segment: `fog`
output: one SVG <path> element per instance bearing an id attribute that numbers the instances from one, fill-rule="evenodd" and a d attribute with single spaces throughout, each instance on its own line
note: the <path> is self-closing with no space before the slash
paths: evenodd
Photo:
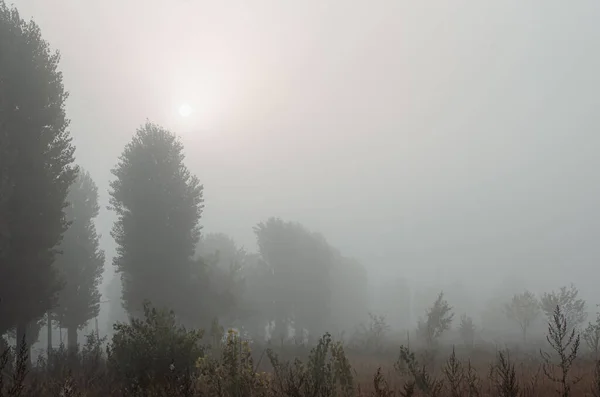
<path id="1" fill-rule="evenodd" d="M 107 209 L 110 170 L 137 127 L 147 118 L 179 134 L 185 144 L 188 166 L 205 187 L 205 209 L 200 222 L 204 232 L 225 232 L 250 251 L 257 251 L 253 226 L 271 216 L 296 221 L 321 234 L 345 255 L 357 258 L 367 269 L 374 311 L 383 299 L 377 292 L 383 283 L 402 277 L 414 285 L 442 289 L 459 282 L 475 297 L 488 297 L 492 290 L 528 288 L 536 293 L 575 283 L 591 307 L 600 302 L 595 278 L 600 257 L 599 179 L 600 119 L 597 112 L 600 60 L 596 42 L 600 35 L 600 3 L 591 0 L 574 2 L 505 0 L 495 2 L 453 1 L 257 1 L 141 0 L 86 2 L 79 0 L 15 0 L 24 19 L 34 18 L 51 47 L 60 50 L 65 87 L 71 93 L 67 105 L 78 163 L 88 170 L 98 185 L 102 210 L 96 222 L 108 258 L 102 291 L 112 278 L 115 244 L 109 233 L 116 216 Z M 176 110 L 186 102 L 195 112 L 185 119 Z"/>

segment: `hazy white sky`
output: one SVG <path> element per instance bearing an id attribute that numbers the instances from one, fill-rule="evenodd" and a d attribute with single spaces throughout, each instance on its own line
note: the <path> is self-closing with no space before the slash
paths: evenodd
<path id="1" fill-rule="evenodd" d="M 271 215 L 299 221 L 321 232 L 345 253 L 360 257 L 372 273 L 426 275 L 439 268 L 479 277 L 525 269 L 544 272 L 547 280 L 593 285 L 585 275 L 600 262 L 599 172 L 599 78 L 600 1 L 594 0 L 402 1 L 164 0 L 16 0 L 24 17 L 33 16 L 53 48 L 61 50 L 66 88 L 71 92 L 68 109 L 78 150 L 78 160 L 96 179 L 106 204 L 109 171 L 136 127 L 148 118 L 183 134 L 190 167 L 205 183 L 205 231 L 226 231 L 246 246 L 254 247 L 253 225 Z M 109 254 L 112 216 L 104 212 L 99 224 Z M 189 121 L 178 118 L 175 109 L 186 100 L 196 109 Z"/>

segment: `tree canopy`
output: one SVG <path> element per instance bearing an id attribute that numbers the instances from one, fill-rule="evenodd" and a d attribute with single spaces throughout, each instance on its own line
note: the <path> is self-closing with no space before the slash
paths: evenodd
<path id="1" fill-rule="evenodd" d="M 82 170 L 69 190 L 67 198 L 69 205 L 66 210 L 67 218 L 70 223 L 68 230 L 65 232 L 56 264 L 64 285 L 59 294 L 58 306 L 54 310 L 55 318 L 60 326 L 68 329 L 69 347 L 74 348 L 77 342 L 77 330 L 85 326 L 91 318 L 98 316 L 100 308 L 100 294 L 98 287 L 102 279 L 105 258 L 104 253 L 99 246 L 99 238 L 94 223 L 99 211 L 98 198 L 98 190 L 89 173 Z"/>
<path id="2" fill-rule="evenodd" d="M 548 320 L 552 320 L 557 306 L 559 306 L 562 314 L 566 320 L 569 332 L 574 328 L 579 327 L 585 323 L 587 317 L 585 301 L 578 297 L 579 291 L 572 283 L 568 288 L 565 286 L 561 287 L 559 291 L 553 291 L 549 293 L 544 293 L 540 299 L 540 308 L 544 313 Z"/>
<path id="3" fill-rule="evenodd" d="M 331 278 L 334 259 L 334 253 L 324 237 L 308 230 L 298 223 L 284 221 L 278 218 L 270 218 L 266 222 L 258 224 L 255 228 L 259 250 L 262 257 L 272 270 L 271 285 L 270 289 L 275 303 L 274 316 L 281 325 L 290 321 L 300 330 L 304 328 L 314 334 L 319 334 L 326 327 L 331 311 L 331 291 L 332 285 Z"/>
<path id="4" fill-rule="evenodd" d="M 65 109 L 66 92 L 63 86 L 62 75 L 58 68 L 60 57 L 58 52 L 53 52 L 42 38 L 40 28 L 33 22 L 25 22 L 16 10 L 0 2 L 0 219 L 0 243 L 2 250 L 0 269 L 0 290 L 2 294 L 0 305 L 0 334 L 11 328 L 17 327 L 17 337 L 21 340 L 29 324 L 41 318 L 56 302 L 56 294 L 61 286 L 53 264 L 62 235 L 67 226 L 64 210 L 67 192 L 77 173 L 74 163 L 74 148 L 71 141 Z"/>
<path id="5" fill-rule="evenodd" d="M 187 294 L 192 287 L 190 283 L 192 261 L 200 234 L 199 222 L 203 208 L 203 187 L 196 176 L 192 175 L 184 163 L 183 145 L 173 133 L 148 121 L 136 131 L 132 140 L 126 145 L 117 165 L 111 172 L 117 178 L 110 183 L 110 204 L 118 216 L 111 233 L 117 244 L 117 253 L 113 262 L 123 281 L 123 296 L 124 306 L 131 316 L 142 314 L 144 301 L 149 298 L 156 307 L 168 307 L 183 315 L 186 306 Z"/>

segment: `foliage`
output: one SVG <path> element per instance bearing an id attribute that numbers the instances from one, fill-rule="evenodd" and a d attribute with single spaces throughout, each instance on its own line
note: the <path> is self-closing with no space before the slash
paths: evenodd
<path id="1" fill-rule="evenodd" d="M 263 259 L 272 270 L 269 289 L 270 299 L 274 304 L 272 318 L 276 319 L 281 331 L 288 322 L 292 321 L 299 330 L 305 328 L 314 334 L 320 334 L 327 324 L 331 313 L 330 309 L 331 301 L 331 270 L 334 258 L 334 254 L 330 246 L 321 235 L 311 232 L 298 223 L 288 222 L 275 218 L 270 218 L 264 223 L 260 223 L 254 228 L 260 253 Z"/>
<path id="2" fill-rule="evenodd" d="M 340 343 L 333 344 L 330 334 L 325 334 L 318 342 L 317 346 L 311 350 L 306 364 L 297 359 L 293 363 L 280 361 L 279 357 L 270 349 L 267 353 L 273 369 L 273 388 L 276 396 L 317 396 L 322 397 L 345 396 L 353 396 L 354 382 L 350 366 Z"/>
<path id="3" fill-rule="evenodd" d="M 16 349 L 6 348 L 0 352 L 0 397 L 9 396 L 21 396 L 25 387 L 25 379 L 29 372 L 29 350 L 27 342 L 23 339 Z"/>
<path id="4" fill-rule="evenodd" d="M 67 191 L 77 173 L 74 161 L 74 148 L 67 128 L 69 123 L 65 113 L 65 101 L 68 95 L 63 86 L 62 75 L 58 68 L 60 57 L 58 53 L 51 51 L 47 42 L 43 40 L 39 27 L 33 21 L 28 23 L 21 18 L 17 10 L 0 1 L 0 144 L 0 203 L 2 210 L 0 217 L 0 244 L 3 248 L 0 258 L 0 290 L 2 294 L 0 305 L 0 335 L 16 326 L 18 339 L 22 340 L 28 323 L 42 317 L 54 304 L 60 284 L 53 266 L 57 247 L 67 226 L 64 210 Z"/>
<path id="5" fill-rule="evenodd" d="M 95 333 L 91 333 L 85 336 L 85 342 L 82 349 L 68 349 L 61 343 L 58 348 L 52 349 L 48 357 L 40 356 L 37 361 L 37 371 L 42 371 L 47 378 L 47 381 L 53 383 L 53 380 L 59 380 L 63 381 L 75 375 L 81 376 L 81 387 L 87 389 L 98 388 L 103 386 L 103 384 L 109 382 L 107 371 L 106 362 L 101 344 L 105 342 L 104 338 L 99 339 Z M 63 382 L 59 382 L 51 387 L 57 390 L 63 386 Z"/>
<path id="6" fill-rule="evenodd" d="M 443 386 L 443 381 L 434 377 L 429 370 L 427 364 L 420 364 L 416 357 L 415 353 L 405 346 L 400 346 L 400 356 L 398 360 L 395 364 L 395 369 L 400 372 L 411 376 L 413 384 L 426 395 L 437 396 L 442 392 Z"/>
<path id="7" fill-rule="evenodd" d="M 540 312 L 539 303 L 534 294 L 528 291 L 524 291 L 523 293 L 514 295 L 510 303 L 505 306 L 505 311 L 508 318 L 518 323 L 521 329 L 523 341 L 527 341 L 527 330 L 531 324 L 538 316 Z"/>
<path id="8" fill-rule="evenodd" d="M 131 333 L 118 332 L 120 336 L 129 335 L 124 350 L 122 340 L 112 339 L 105 357 L 100 346 L 102 342 L 92 334 L 88 336 L 88 342 L 75 358 L 62 346 L 52 352 L 50 360 L 40 359 L 32 370 L 27 370 L 27 349 L 0 351 L 0 396 L 74 396 L 103 397 L 109 395 L 122 397 L 145 396 L 149 397 L 254 396 L 262 397 L 291 396 L 297 397 L 314 396 L 335 397 L 390 396 L 503 396 L 544 397 L 556 393 L 551 382 L 538 382 L 537 361 L 525 354 L 518 363 L 507 350 L 498 351 L 496 361 L 491 365 L 487 382 L 482 382 L 479 375 L 485 371 L 486 361 L 470 352 L 470 360 L 461 359 L 458 348 L 452 348 L 447 359 L 430 365 L 424 365 L 417 359 L 418 353 L 401 346 L 395 375 L 382 365 L 369 365 L 368 356 L 347 357 L 341 343 L 334 342 L 327 333 L 305 358 L 293 353 L 290 357 L 282 346 L 281 353 L 267 349 L 267 360 L 263 360 L 264 352 L 250 350 L 251 343 L 231 329 L 223 340 L 216 338 L 209 350 L 198 343 L 187 344 L 192 339 L 199 343 L 200 333 L 194 330 L 195 336 L 175 325 L 172 313 L 154 311 L 162 320 L 153 321 Z M 570 396 L 597 395 L 600 372 L 589 367 L 582 372 L 588 383 L 573 383 L 574 378 L 569 374 Z M 127 363 L 140 372 L 126 372 L 114 365 Z M 484 353 L 492 359 L 494 352 L 492 348 Z M 178 351 L 184 360 L 172 360 Z M 478 361 L 478 366 L 472 366 L 471 358 Z M 191 357 L 190 349 L 196 352 L 196 357 Z M 559 386 L 558 393 L 565 396 Z M 121 348 L 121 354 L 114 353 Z"/>
<path id="9" fill-rule="evenodd" d="M 98 214 L 99 209 L 98 200 L 98 190 L 89 173 L 81 170 L 78 177 L 71 186 L 67 198 L 69 205 L 66 212 L 70 225 L 64 235 L 60 250 L 61 254 L 57 258 L 55 265 L 59 271 L 64 282 L 64 287 L 59 294 L 58 306 L 53 309 L 54 317 L 61 327 L 68 329 L 69 349 L 76 349 L 77 341 L 77 330 L 83 328 L 91 318 L 98 316 L 100 309 L 100 294 L 98 287 L 101 281 L 105 258 L 104 253 L 99 247 L 99 236 L 96 232 L 93 220 Z"/>
<path id="10" fill-rule="evenodd" d="M 594 354 L 594 358 L 598 361 L 598 355 L 600 352 L 600 313 L 598 313 L 596 317 L 595 323 L 589 322 L 587 327 L 583 331 L 582 335 L 583 339 L 590 350 Z"/>
<path id="11" fill-rule="evenodd" d="M 558 292 L 554 291 L 548 293 L 544 293 L 540 300 L 540 306 L 549 321 L 552 321 L 556 307 L 556 306 L 560 306 L 562 312 L 565 317 L 569 331 L 582 325 L 587 320 L 586 304 L 583 299 L 578 298 L 579 291 L 572 283 L 568 289 L 566 286 L 561 287 Z"/>
<path id="12" fill-rule="evenodd" d="M 193 277 L 197 282 L 196 287 L 201 296 L 197 305 L 205 321 L 196 323 L 197 326 L 207 326 L 206 319 L 218 317 L 233 325 L 238 320 L 247 318 L 248 314 L 242 304 L 245 291 L 245 277 L 244 270 L 249 261 L 248 256 L 243 248 L 238 248 L 234 240 L 226 234 L 220 233 L 210 233 L 201 238 L 196 251 L 197 257 L 192 266 Z"/>
<path id="13" fill-rule="evenodd" d="M 214 257 L 216 264 L 226 270 L 232 267 L 243 267 L 246 263 L 246 258 L 247 254 L 244 248 L 238 247 L 235 241 L 229 235 L 222 233 L 209 233 L 200 237 L 198 245 L 196 249 L 196 255 L 206 258 Z"/>
<path id="14" fill-rule="evenodd" d="M 147 388 L 151 379 L 155 382 L 167 382 L 173 375 L 186 376 L 186 370 L 194 366 L 198 359 L 203 356 L 205 348 L 200 343 L 203 336 L 203 331 L 188 330 L 184 327 L 177 325 L 174 313 L 151 308 L 147 301 L 144 305 L 144 319 L 131 318 L 131 324 L 120 323 L 114 326 L 116 332 L 113 336 L 111 345 L 108 351 L 108 364 L 112 377 L 121 383 L 126 385 L 127 390 L 132 391 Z"/>
<path id="15" fill-rule="evenodd" d="M 304 345 L 293 351 L 293 362 L 268 349 L 269 371 L 259 371 L 263 355 L 256 361 L 248 341 L 231 329 L 223 341 L 219 319 L 253 321 L 255 330 L 276 319 L 282 331 L 289 323 L 314 335 L 354 313 L 361 320 L 366 311 L 367 276 L 364 266 L 334 250 L 321 235 L 309 231 L 299 224 L 272 218 L 254 228 L 261 255 L 249 255 L 225 234 L 210 234 L 201 239 L 199 222 L 203 208 L 203 187 L 184 165 L 183 145 L 172 133 L 149 121 L 139 128 L 114 168 L 109 201 L 118 218 L 112 234 L 119 244 L 114 262 L 122 281 L 124 306 L 131 315 L 130 322 L 118 324 L 105 352 L 98 333 L 89 334 L 81 351 L 72 336 L 100 311 L 98 289 L 104 258 L 92 220 L 98 215 L 98 191 L 88 172 L 77 173 L 65 109 L 66 94 L 58 68 L 59 54 L 51 52 L 35 23 L 22 20 L 16 10 L 0 0 L 0 292 L 0 336 L 16 331 L 18 349 L 0 337 L 0 396 L 149 396 L 291 396 L 295 397 L 374 396 L 480 396 L 483 388 L 475 367 L 461 361 L 455 347 L 442 369 L 443 378 L 436 375 L 439 365 L 422 364 L 407 347 L 401 347 L 396 369 L 409 379 L 398 389 L 384 377 L 384 368 L 379 365 L 372 379 L 372 389 L 365 394 L 341 342 L 334 342 L 327 332 L 303 361 Z M 542 310 L 552 316 L 547 339 L 557 355 L 542 352 L 544 375 L 558 386 L 561 397 L 570 396 L 581 378 L 573 376 L 580 340 L 575 329 L 585 321 L 585 305 L 574 286 L 542 296 Z M 533 396 L 535 382 L 522 387 L 508 352 L 501 351 L 492 367 L 486 396 Z M 29 347 L 37 338 L 45 316 L 52 308 L 56 320 L 69 328 L 69 348 L 51 349 L 31 367 Z M 442 293 L 419 323 L 419 333 L 431 348 L 451 325 L 454 313 Z M 508 316 L 519 323 L 525 340 L 527 330 L 539 312 L 539 304 L 531 292 L 516 295 L 506 308 Z M 356 350 L 363 354 L 376 349 L 383 355 L 388 327 L 385 317 L 369 314 L 370 321 L 358 333 L 363 342 Z M 471 317 L 462 316 L 459 331 L 473 358 L 478 358 L 472 348 L 475 328 Z M 213 318 L 211 351 L 202 344 L 203 331 L 191 330 L 180 323 L 204 324 Z M 589 323 L 583 338 L 597 354 L 600 337 L 600 314 L 595 324 Z M 589 392 L 600 396 L 600 363 L 596 363 Z M 175 308 L 178 314 L 151 308 L 145 299 L 152 297 L 160 305 Z M 394 303 L 406 316 L 410 299 Z M 399 289 L 403 297 L 410 295 L 408 285 Z M 260 309 L 250 314 L 246 301 Z M 520 367 L 536 363 L 528 356 Z M 546 387 L 538 395 L 549 395 Z M 532 378 L 526 371 L 522 379 Z"/>
<path id="16" fill-rule="evenodd" d="M 147 122 L 136 131 L 133 138 L 125 147 L 112 174 L 117 178 L 110 183 L 110 203 L 118 218 L 113 227 L 112 234 L 117 244 L 117 254 L 113 260 L 116 270 L 120 272 L 123 284 L 123 298 L 124 306 L 130 315 L 140 315 L 144 300 L 151 298 L 157 306 L 174 308 L 182 318 L 187 319 L 199 316 L 194 311 L 194 302 L 199 301 L 198 281 L 192 278 L 191 263 L 200 234 L 199 220 L 203 209 L 203 187 L 197 178 L 191 174 L 184 164 L 183 145 L 176 136 L 158 125 Z"/>
<path id="17" fill-rule="evenodd" d="M 199 358 L 196 365 L 199 372 L 198 383 L 200 392 L 206 395 L 217 396 L 269 396 L 269 376 L 265 373 L 258 373 L 253 360 L 248 342 L 242 340 L 235 331 L 229 329 L 226 339 L 220 347 L 221 355 L 216 357 L 206 356 Z"/>
<path id="18" fill-rule="evenodd" d="M 244 298 L 237 302 L 235 310 L 239 318 L 243 320 L 244 327 L 258 340 L 264 340 L 268 335 L 265 334 L 265 324 L 266 324 L 276 319 L 275 310 L 277 302 L 273 302 L 273 270 L 262 258 L 259 254 L 247 255 L 246 261 L 246 265 L 240 269 L 240 275 L 244 282 L 243 285 L 244 288 L 242 296 Z"/>
<path id="19" fill-rule="evenodd" d="M 443 292 L 440 292 L 433 305 L 427 311 L 425 320 L 421 319 L 419 321 L 417 330 L 418 334 L 426 343 L 428 347 L 433 346 L 441 335 L 450 328 L 454 315 L 452 312 L 452 308 L 444 298 Z"/>

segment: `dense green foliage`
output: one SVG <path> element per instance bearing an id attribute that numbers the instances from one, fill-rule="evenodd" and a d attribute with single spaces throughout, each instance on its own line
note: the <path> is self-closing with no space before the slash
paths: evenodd
<path id="1" fill-rule="evenodd" d="M 203 356 L 203 347 L 200 343 L 203 335 L 201 331 L 189 331 L 176 324 L 175 315 L 171 312 L 156 309 L 144 304 L 144 319 L 132 319 L 130 324 L 121 323 L 115 325 L 115 333 L 108 351 L 108 361 L 113 379 L 130 391 L 134 393 L 137 389 L 146 390 L 151 386 L 151 382 L 158 382 L 172 376 L 180 377 L 186 375 L 186 370 L 193 367 L 198 359 Z"/>

